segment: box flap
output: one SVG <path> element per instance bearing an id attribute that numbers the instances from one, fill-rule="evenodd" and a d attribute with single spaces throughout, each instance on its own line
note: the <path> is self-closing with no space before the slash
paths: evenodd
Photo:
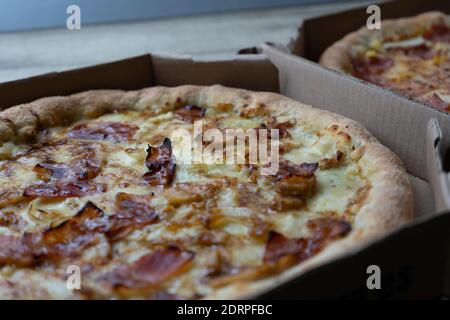
<path id="1" fill-rule="evenodd" d="M 427 145 L 426 160 L 429 179 L 433 192 L 437 211 L 448 211 L 450 208 L 450 181 L 448 172 L 445 171 L 444 166 L 444 162 L 446 151 L 443 136 L 437 120 L 433 118 L 429 120 L 427 128 Z"/>
<path id="2" fill-rule="evenodd" d="M 175 59 L 169 56 L 152 55 L 153 69 L 153 77 L 156 85 L 175 86 L 186 84 L 204 85 L 221 84 L 225 86 L 243 88 L 251 90 L 279 92 L 278 72 L 274 65 L 263 55 L 241 55 L 229 60 L 207 61 L 198 61 L 189 57 Z"/>
<path id="3" fill-rule="evenodd" d="M 152 83 L 151 71 L 152 67 L 151 55 L 148 54 L 140 56 L 121 60 L 62 72 L 55 72 L 19 80 L 12 81 L 0 84 L 0 108 L 4 109 L 8 107 L 32 101 L 44 97 L 59 95 L 66 95 L 82 91 L 93 89 L 123 89 L 128 90 L 137 89 L 150 86 Z"/>

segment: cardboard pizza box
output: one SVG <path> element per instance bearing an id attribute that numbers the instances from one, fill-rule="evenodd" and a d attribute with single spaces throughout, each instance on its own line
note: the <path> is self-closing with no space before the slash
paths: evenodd
<path id="1" fill-rule="evenodd" d="M 327 69 L 316 63 L 325 49 L 348 33 L 356 30 L 365 24 L 368 16 L 366 12 L 367 6 L 305 20 L 300 28 L 296 39 L 287 46 L 276 44 L 262 44 L 262 51 L 278 68 L 280 80 L 280 93 L 300 101 L 347 116 L 361 123 L 385 145 L 395 152 L 404 162 L 411 179 L 415 194 L 418 218 L 412 225 L 419 226 L 433 225 L 437 221 L 448 219 L 434 214 L 448 211 L 450 202 L 449 183 L 449 167 L 450 115 L 436 110 L 424 104 L 362 80 Z M 430 10 L 440 10 L 450 14 L 450 1 L 430 1 L 400 0 L 379 3 L 382 19 L 415 15 Z M 439 239 L 445 244 L 439 249 L 431 249 L 435 258 L 446 260 L 445 252 L 450 250 L 449 225 L 447 224 L 446 233 L 442 232 Z M 406 248 L 397 253 L 406 257 L 398 256 L 398 260 L 406 261 L 411 257 L 410 263 L 420 270 L 412 255 L 407 259 L 408 254 Z M 435 265 L 423 268 L 419 273 L 433 273 Z M 442 275 L 447 273 L 450 278 L 450 264 L 443 264 Z M 432 194 L 435 200 L 435 209 L 425 206 L 431 199 Z M 415 297 L 426 297 L 425 290 L 422 295 L 420 291 L 412 290 Z M 391 297 L 406 297 L 398 289 Z M 417 254 L 417 259 L 427 259 L 424 254 Z M 450 281 L 448 281 L 446 294 L 450 294 Z M 441 228 L 436 224 L 431 230 Z M 415 233 L 414 227 L 407 232 Z M 427 187 L 432 189 L 431 193 L 427 193 Z M 370 248 L 363 253 L 369 254 Z M 426 188 L 421 182 L 426 182 Z"/>
<path id="2" fill-rule="evenodd" d="M 369 16 L 366 12 L 367 5 L 357 8 L 304 20 L 298 31 L 297 37 L 286 46 L 279 44 L 262 44 L 263 51 L 277 67 L 280 73 L 280 89 L 283 94 L 309 104 L 318 105 L 324 108 L 351 118 L 363 124 L 384 144 L 396 152 L 404 162 L 410 173 L 426 181 L 426 172 L 423 168 L 422 158 L 411 153 L 410 144 L 416 145 L 417 150 L 425 150 L 425 133 L 428 120 L 432 118 L 438 118 L 444 137 L 450 137 L 450 114 L 438 111 L 425 104 L 356 78 L 324 68 L 316 63 L 325 49 L 349 33 L 365 25 Z M 437 10 L 450 13 L 450 1 L 434 0 L 397 0 L 377 3 L 381 10 L 381 20 L 415 15 L 426 11 Z"/>
<path id="3" fill-rule="evenodd" d="M 348 256 L 302 275 L 295 280 L 266 292 L 262 292 L 254 297 L 267 298 L 285 297 L 290 298 L 384 298 L 438 297 L 441 293 L 445 269 L 445 252 L 448 241 L 450 224 L 450 213 L 435 214 L 434 194 L 446 197 L 446 190 L 438 183 L 439 179 L 428 179 L 425 159 L 427 154 L 412 144 L 407 144 L 404 148 L 408 154 L 420 160 L 414 161 L 405 161 L 414 189 L 417 212 L 422 216 L 404 228 L 395 231 L 360 250 L 349 252 Z M 56 95 L 65 95 L 91 89 L 136 89 L 157 85 L 173 86 L 187 84 L 211 85 L 219 83 L 227 86 L 254 90 L 278 92 L 287 88 L 282 74 L 286 71 L 281 67 L 280 79 L 278 69 L 263 55 L 241 56 L 234 59 L 218 61 L 196 61 L 190 58 L 177 58 L 149 54 L 142 56 L 80 69 L 53 73 L 0 84 L 0 107 L 5 108 L 42 97 Z M 409 135 L 426 136 L 426 128 L 412 126 L 410 132 L 402 130 L 396 131 L 381 118 L 373 117 L 373 121 L 381 128 L 385 128 L 386 136 L 401 135 L 406 141 Z M 367 267 L 374 264 L 379 266 L 382 274 L 382 289 L 374 291 L 370 290 L 366 287 Z M 430 132 L 430 148 L 436 151 L 431 161 L 441 161 L 441 147 L 438 127 L 439 121 Z M 428 170 L 436 177 L 440 177 L 442 163 L 438 162 Z M 405 154 L 402 148 L 387 140 L 379 139 L 390 144 L 395 153 Z M 332 104 L 321 101 L 325 104 L 313 103 L 318 107 L 331 109 Z M 445 202 L 436 201 L 436 207 L 445 211 Z M 297 86 L 311 86 L 308 77 L 304 83 L 297 83 Z M 413 164 L 418 164 L 416 169 L 421 175 L 413 175 Z M 291 83 L 289 88 L 293 88 L 295 83 Z M 280 67 L 275 57 L 274 62 Z M 434 193 L 430 185 L 434 186 Z"/>

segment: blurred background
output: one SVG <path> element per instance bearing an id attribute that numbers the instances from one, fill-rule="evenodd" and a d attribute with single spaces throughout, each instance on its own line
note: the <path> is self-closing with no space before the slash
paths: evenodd
<path id="1" fill-rule="evenodd" d="M 302 20 L 307 17 L 346 9 L 366 3 L 368 1 L 330 0 L 229 0 L 223 1 L 205 0 L 40 0 L 0 0 L 0 82 L 11 80 L 52 71 L 64 70 L 122 58 L 149 52 L 165 54 L 190 55 L 197 59 L 224 59 L 232 57 L 239 49 L 258 45 L 265 41 L 287 43 L 295 34 Z M 66 9 L 71 5 L 77 5 L 80 9 L 81 30 L 69 30 L 65 24 L 70 15 Z"/>

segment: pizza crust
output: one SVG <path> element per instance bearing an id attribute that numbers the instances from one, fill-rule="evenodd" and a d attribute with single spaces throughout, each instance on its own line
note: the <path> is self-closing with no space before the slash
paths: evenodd
<path id="1" fill-rule="evenodd" d="M 357 122 L 329 112 L 313 108 L 275 93 L 255 92 L 223 87 L 218 85 L 209 87 L 187 85 L 173 88 L 155 87 L 134 91 L 108 90 L 94 90 L 63 97 L 52 97 L 40 99 L 33 102 L 13 107 L 0 113 L 0 142 L 31 140 L 38 130 L 56 126 L 65 126 L 84 118 L 94 118 L 109 112 L 131 109 L 148 112 L 155 114 L 172 110 L 180 103 L 200 105 L 209 108 L 219 108 L 226 104 L 232 104 L 237 111 L 264 105 L 272 116 L 288 116 L 292 118 L 305 120 L 325 126 L 337 124 L 341 130 L 350 135 L 355 143 L 365 148 L 359 161 L 363 161 L 368 173 L 372 187 L 363 205 L 357 215 L 351 232 L 344 239 L 333 242 L 318 254 L 278 275 L 253 282 L 240 284 L 218 290 L 210 298 L 249 298 L 260 292 L 283 283 L 311 269 L 359 248 L 407 222 L 413 218 L 413 197 L 407 174 L 398 158 L 390 150 L 383 146 L 364 128 Z"/>
<path id="2" fill-rule="evenodd" d="M 450 26 L 450 17 L 441 12 L 435 11 L 431 11 L 416 16 L 396 19 L 381 20 L 382 28 L 379 30 L 371 30 L 364 26 L 358 30 L 349 34 L 326 49 L 319 61 L 320 64 L 331 69 L 346 73 L 352 73 L 353 69 L 352 63 L 352 59 L 356 57 L 361 53 L 369 49 L 375 43 L 379 43 L 402 40 L 408 38 L 414 37 L 421 34 L 430 27 L 435 24 L 445 24 Z"/>

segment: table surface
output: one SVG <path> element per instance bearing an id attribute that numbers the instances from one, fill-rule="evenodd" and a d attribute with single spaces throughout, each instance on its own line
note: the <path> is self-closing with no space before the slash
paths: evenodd
<path id="1" fill-rule="evenodd" d="M 59 71 L 91 65 L 146 53 L 173 54 L 190 55 L 197 59 L 219 59 L 232 57 L 239 49 L 258 45 L 266 41 L 286 43 L 295 35 L 300 24 L 304 18 L 359 6 L 361 2 L 351 2 L 288 7 L 202 15 L 124 23 L 82 26 L 80 30 L 68 30 L 63 28 L 4 33 L 0 33 L 0 82 L 8 81 L 53 71 Z"/>

